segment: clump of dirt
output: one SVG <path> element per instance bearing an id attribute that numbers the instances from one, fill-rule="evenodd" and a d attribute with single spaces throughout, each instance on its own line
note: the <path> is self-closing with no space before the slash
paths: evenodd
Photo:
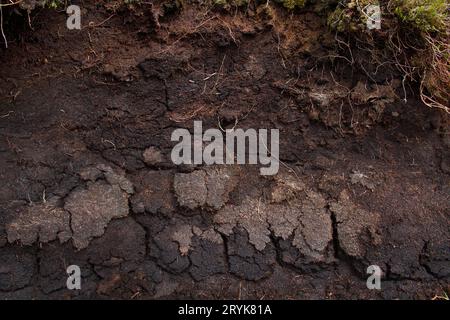
<path id="1" fill-rule="evenodd" d="M 62 244 L 72 238 L 75 247 L 79 249 L 87 247 L 91 239 L 102 235 L 111 219 L 127 216 L 129 212 L 128 203 L 129 194 L 134 192 L 133 185 L 123 176 L 116 174 L 111 167 L 103 165 L 81 169 L 80 178 L 90 181 L 86 189 L 77 189 L 70 193 L 62 204 L 61 199 L 54 197 L 48 200 L 43 199 L 43 203 L 31 205 L 22 212 L 13 217 L 11 222 L 5 225 L 9 243 L 19 241 L 25 245 L 30 245 L 36 242 L 46 243 L 58 238 Z M 104 178 L 107 183 L 96 180 Z"/>
<path id="2" fill-rule="evenodd" d="M 233 179 L 233 169 L 227 168 L 215 168 L 211 167 L 204 170 L 197 170 L 191 173 L 176 173 L 174 179 L 174 190 L 180 205 L 193 209 L 200 207 L 209 207 L 215 210 L 219 209 L 228 201 L 228 197 L 233 188 L 236 183 Z"/>
<path id="3" fill-rule="evenodd" d="M 31 205 L 22 212 L 18 214 L 6 227 L 6 232 L 8 236 L 8 241 L 11 243 L 18 241 L 25 245 L 30 245 L 38 241 L 41 243 L 47 243 L 56 239 L 63 243 L 67 241 L 71 238 L 72 234 L 70 227 L 70 214 L 58 206 L 58 199 L 52 198 L 44 203 Z"/>
<path id="4" fill-rule="evenodd" d="M 118 218 L 128 216 L 128 197 L 116 186 L 111 186 L 101 183 L 95 183 L 84 190 L 76 191 L 69 196 L 65 205 L 65 209 L 71 213 L 74 245 L 80 249 L 87 247 L 92 238 L 103 234 L 105 228 L 112 218 Z"/>
<path id="5" fill-rule="evenodd" d="M 235 226 L 240 226 L 249 232 L 249 241 L 254 245 L 257 250 L 263 250 L 271 240 L 270 236 L 272 232 L 275 237 L 279 237 L 285 240 L 294 235 L 293 240 L 293 244 L 307 256 L 316 257 L 320 260 L 321 254 L 326 248 L 329 242 L 332 238 L 332 229 L 330 216 L 326 213 L 325 208 L 326 203 L 320 195 L 313 192 L 307 192 L 306 199 L 302 201 L 295 200 L 290 202 L 285 205 L 269 204 L 264 203 L 261 199 L 247 199 L 239 206 L 232 206 L 226 207 L 218 212 L 214 217 L 214 221 L 220 226 L 218 230 L 230 236 Z"/>
<path id="6" fill-rule="evenodd" d="M 346 254 L 353 257 L 363 257 L 365 253 L 366 242 L 362 240 L 362 236 L 365 232 L 375 246 L 381 242 L 380 236 L 377 232 L 378 226 L 378 222 L 380 218 L 379 214 L 375 212 L 373 213 L 357 207 L 350 200 L 346 189 L 340 193 L 338 202 L 330 204 L 330 210 L 334 213 L 337 226 L 337 234 L 339 238 L 339 245 Z"/>
<path id="7" fill-rule="evenodd" d="M 221 236 L 211 228 L 204 231 L 194 227 L 193 232 L 195 235 L 193 241 L 192 241 L 190 258 L 191 262 L 190 273 L 194 280 L 199 281 L 204 280 L 214 275 L 221 274 L 225 274 L 227 271 L 227 261 L 224 250 L 224 242 Z"/>
<path id="8" fill-rule="evenodd" d="M 167 215 L 169 215 L 175 211 L 176 207 L 176 203 L 175 196 L 173 192 L 173 183 L 174 175 L 173 171 L 167 170 L 156 171 L 150 170 L 143 173 L 137 174 L 133 179 L 136 190 L 136 192 L 130 199 L 133 212 L 138 213 L 148 212 L 153 214 L 160 213 Z"/>

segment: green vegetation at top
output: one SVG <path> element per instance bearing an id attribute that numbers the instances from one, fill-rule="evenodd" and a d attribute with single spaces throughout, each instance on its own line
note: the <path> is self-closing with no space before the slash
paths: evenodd
<path id="1" fill-rule="evenodd" d="M 328 22 L 331 27 L 341 32 L 346 31 L 356 31 L 364 29 L 367 20 L 367 16 L 364 11 L 367 5 L 375 5 L 380 4 L 382 7 L 382 14 L 383 18 L 396 17 L 399 23 L 423 32 L 445 32 L 448 25 L 449 15 L 449 7 L 448 0 L 392 0 L 388 1 L 366 0 L 343 0 L 329 13 Z"/>
<path id="2" fill-rule="evenodd" d="M 292 10 L 296 8 L 302 8 L 306 5 L 307 1 L 308 0 L 274 0 L 274 2 L 282 4 L 285 8 Z M 213 4 L 220 6 L 232 5 L 237 6 L 242 6 L 247 5 L 253 0 L 213 0 Z M 262 3 L 267 3 L 267 0 L 266 2 L 262 1 L 260 1 Z M 258 1 L 252 1 L 254 2 L 258 2 Z"/>
<path id="3" fill-rule="evenodd" d="M 449 56 L 450 48 L 450 31 L 449 0 L 272 0 L 161 0 L 165 12 L 173 12 L 194 3 L 206 6 L 213 6 L 227 8 L 234 7 L 246 8 L 260 6 L 268 6 L 275 3 L 293 12 L 304 10 L 314 11 L 324 18 L 331 30 L 345 37 L 349 41 L 356 39 L 373 55 L 371 61 L 378 61 L 382 64 L 388 63 L 397 67 L 403 75 L 404 79 L 418 80 L 420 87 L 422 100 L 429 106 L 441 108 L 450 113 L 450 109 L 447 105 L 450 98 L 450 60 Z M 17 6 L 30 12 L 37 7 L 43 7 L 55 9 L 63 9 L 66 5 L 70 5 L 70 1 L 56 0 L 23 0 L 17 3 Z M 368 5 L 379 5 L 381 9 L 381 30 L 372 30 L 367 27 L 369 17 L 367 11 Z M 114 2 L 117 8 L 124 6 L 132 8 L 141 4 L 149 4 L 150 2 L 139 0 L 119 0 Z"/>
<path id="4" fill-rule="evenodd" d="M 394 0 L 390 2 L 394 8 L 394 12 L 401 21 L 409 24 L 424 32 L 444 31 L 448 26 L 448 13 L 449 5 L 447 0 Z"/>
<path id="5" fill-rule="evenodd" d="M 291 10 L 297 7 L 298 8 L 303 8 L 306 4 L 307 0 L 279 0 L 275 2 L 281 2 L 285 8 L 286 7 L 287 9 L 291 9 Z"/>

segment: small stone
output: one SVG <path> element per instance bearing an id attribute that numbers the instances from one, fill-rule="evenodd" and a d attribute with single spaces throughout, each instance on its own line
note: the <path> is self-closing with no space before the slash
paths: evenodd
<path id="1" fill-rule="evenodd" d="M 372 191 L 376 190 L 375 189 L 375 184 L 371 181 L 370 180 L 368 176 L 364 174 L 357 171 L 356 171 L 351 174 L 350 175 L 351 183 L 354 184 L 359 184 L 363 186 Z"/>
<path id="2" fill-rule="evenodd" d="M 95 181 L 99 178 L 100 178 L 102 174 L 101 170 L 100 170 L 95 167 L 88 167 L 80 170 L 79 174 L 82 179 L 86 181 Z"/>
<path id="3" fill-rule="evenodd" d="M 147 148 L 143 153 L 144 162 L 149 165 L 157 165 L 163 162 L 164 162 L 164 157 L 160 150 L 155 147 L 152 146 L 152 147 Z"/>

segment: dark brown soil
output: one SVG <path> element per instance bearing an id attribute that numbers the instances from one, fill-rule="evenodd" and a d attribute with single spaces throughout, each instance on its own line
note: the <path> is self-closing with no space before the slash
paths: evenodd
<path id="1" fill-rule="evenodd" d="M 340 58 L 330 59 L 334 39 L 315 13 L 288 14 L 274 7 L 223 12 L 191 4 L 179 11 L 158 13 L 159 4 L 126 10 L 105 6 L 102 1 L 84 1 L 81 31 L 65 29 L 66 14 L 45 9 L 32 16 L 33 31 L 10 32 L 9 49 L 0 51 L 0 298 L 113 298 L 136 299 L 163 298 L 348 299 L 429 299 L 450 291 L 450 141 L 448 117 L 425 107 L 407 85 L 405 94 L 401 81 L 386 70 L 375 79 Z M 202 120 L 204 128 L 219 128 L 279 128 L 281 169 L 276 177 L 262 177 L 256 166 L 191 167 L 174 165 L 170 160 L 172 130 L 182 127 L 192 130 L 194 120 Z M 66 290 L 66 267 L 74 264 L 82 267 L 82 291 Z M 367 290 L 367 266 L 378 265 L 383 271 L 382 290 Z"/>

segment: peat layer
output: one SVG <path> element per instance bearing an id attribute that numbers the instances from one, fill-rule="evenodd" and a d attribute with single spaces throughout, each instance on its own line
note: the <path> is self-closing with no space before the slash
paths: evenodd
<path id="1" fill-rule="evenodd" d="M 0 51 L 0 299 L 28 298 L 288 298 L 416 298 L 429 299 L 449 291 L 450 142 L 448 116 L 424 106 L 416 96 L 417 89 L 406 85 L 393 72 L 380 66 L 366 65 L 366 72 L 351 65 L 347 56 L 336 55 L 334 34 L 327 30 L 320 16 L 312 12 L 289 13 L 275 5 L 228 11 L 193 4 L 172 12 L 158 2 L 125 11 L 114 7 L 114 1 L 83 1 L 81 30 L 67 30 L 65 12 L 43 10 L 31 16 L 33 31 L 9 32 L 9 49 Z M 260 176 L 258 166 L 242 165 L 206 166 L 175 166 L 170 159 L 172 131 L 177 128 L 193 129 L 193 120 L 202 120 L 204 128 L 280 129 L 280 172 L 274 176 Z M 82 273 L 82 290 L 66 290 L 66 267 L 78 264 Z M 367 290 L 367 266 L 378 265 L 383 271 L 382 290 Z M 363 54 L 354 47 L 353 56 Z"/>

